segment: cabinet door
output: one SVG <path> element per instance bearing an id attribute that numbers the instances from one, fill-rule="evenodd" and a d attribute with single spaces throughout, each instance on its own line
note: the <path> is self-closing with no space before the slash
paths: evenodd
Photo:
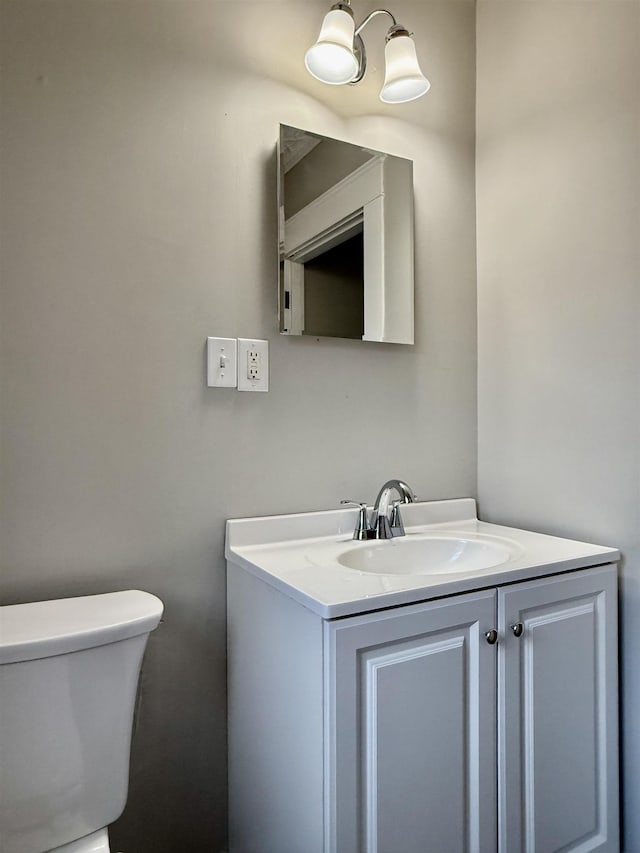
<path id="1" fill-rule="evenodd" d="M 495 628 L 496 594 L 493 590 L 326 623 L 325 633 L 325 682 L 327 714 L 325 728 L 325 852 L 330 853 L 495 853 L 497 842 L 496 811 L 496 646 L 488 644 L 484 633 Z"/>
<path id="2" fill-rule="evenodd" d="M 499 652 L 499 773 L 500 853 L 582 853 L 618 851 L 617 684 L 617 579 L 615 566 L 610 566 L 519 584 L 498 590 Z"/>

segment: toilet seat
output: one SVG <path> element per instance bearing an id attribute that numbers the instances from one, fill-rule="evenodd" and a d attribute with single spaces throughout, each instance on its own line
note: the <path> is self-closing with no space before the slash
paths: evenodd
<path id="1" fill-rule="evenodd" d="M 47 853 L 110 853 L 107 828 L 103 828 L 94 833 L 64 845 L 52 849 Z"/>

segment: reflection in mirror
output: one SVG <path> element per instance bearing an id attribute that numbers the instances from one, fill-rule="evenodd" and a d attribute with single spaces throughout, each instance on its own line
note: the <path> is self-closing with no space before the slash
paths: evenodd
<path id="1" fill-rule="evenodd" d="M 289 335 L 313 335 L 407 344 L 413 344 L 413 198 L 411 161 L 281 124 L 278 163 L 279 250 L 280 264 L 279 307 L 281 333 Z"/>

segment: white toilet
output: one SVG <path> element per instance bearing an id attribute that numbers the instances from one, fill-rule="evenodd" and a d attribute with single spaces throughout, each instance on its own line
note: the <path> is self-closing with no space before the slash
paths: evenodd
<path id="1" fill-rule="evenodd" d="M 0 607 L 0 851 L 10 853 L 109 853 L 107 826 L 120 816 L 127 798 L 131 733 L 139 672 L 148 635 L 158 624 L 164 608 L 160 599 L 142 591 L 125 591 L 99 595 Z"/>

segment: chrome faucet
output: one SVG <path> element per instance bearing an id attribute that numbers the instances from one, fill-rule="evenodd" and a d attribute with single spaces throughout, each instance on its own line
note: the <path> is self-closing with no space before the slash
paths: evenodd
<path id="1" fill-rule="evenodd" d="M 412 489 L 403 481 L 396 479 L 391 479 L 382 486 L 376 499 L 373 510 L 373 523 L 375 531 L 375 539 L 386 539 L 405 535 L 399 507 L 400 503 L 411 503 L 415 501 L 416 497 Z M 391 515 L 389 519 L 389 501 L 392 490 L 400 496 L 400 501 L 393 501 Z"/>
<path id="2" fill-rule="evenodd" d="M 403 480 L 391 479 L 384 484 L 377 495 L 370 520 L 368 517 L 366 504 L 349 500 L 340 501 L 344 504 L 359 506 L 359 514 L 353 536 L 356 540 L 381 539 L 388 539 L 405 535 L 404 527 L 400 513 L 400 504 L 412 503 L 417 499 L 413 491 Z M 391 514 L 389 514 L 389 499 L 394 490 L 401 498 L 391 503 Z"/>

